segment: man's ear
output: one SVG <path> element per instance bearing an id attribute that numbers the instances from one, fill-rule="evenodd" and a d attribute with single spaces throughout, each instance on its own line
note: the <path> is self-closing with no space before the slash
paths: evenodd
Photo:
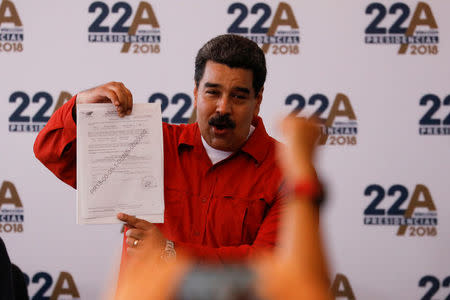
<path id="1" fill-rule="evenodd" d="M 194 96 L 194 108 L 198 107 L 197 106 L 197 105 L 198 89 L 197 84 L 195 84 L 193 92 Z"/>
<path id="2" fill-rule="evenodd" d="M 257 100 L 258 105 L 260 105 L 262 101 L 263 95 L 264 87 L 262 87 L 259 92 L 256 98 Z"/>
<path id="3" fill-rule="evenodd" d="M 260 106 L 262 101 L 264 88 L 263 86 L 260 91 L 258 93 L 255 98 L 256 102 L 254 113 L 254 117 L 255 119 L 257 115 L 258 116 L 260 110 Z"/>

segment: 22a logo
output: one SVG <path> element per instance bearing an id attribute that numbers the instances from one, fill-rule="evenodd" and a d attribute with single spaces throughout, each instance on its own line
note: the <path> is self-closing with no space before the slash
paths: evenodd
<path id="1" fill-rule="evenodd" d="M 404 26 L 411 13 L 411 9 L 407 4 L 400 2 L 393 3 L 388 10 L 384 4 L 377 2 L 367 5 L 365 12 L 368 15 L 374 15 L 374 18 L 365 30 L 365 42 L 369 44 L 401 44 L 397 54 L 405 54 L 410 43 L 411 48 L 410 54 L 414 55 L 419 54 L 438 54 L 438 47 L 439 39 L 437 30 L 438 26 L 430 6 L 424 2 L 419 2 L 413 12 L 409 25 Z M 397 17 L 388 29 L 381 24 L 388 14 Z M 420 31 L 415 30 L 420 27 Z M 424 30 L 425 26 L 429 30 Z"/>
<path id="2" fill-rule="evenodd" d="M 16 188 L 12 182 L 8 181 L 3 181 L 0 190 L 0 233 L 8 233 L 12 232 L 17 233 L 23 232 L 24 212 L 23 205 Z"/>
<path id="3" fill-rule="evenodd" d="M 330 288 L 331 294 L 333 295 L 333 299 L 337 299 L 338 298 L 340 299 L 345 298 L 349 300 L 356 300 L 352 287 L 349 280 L 348 279 L 344 274 L 338 273 L 337 273 L 333 282 Z"/>
<path id="4" fill-rule="evenodd" d="M 299 54 L 299 49 L 298 45 L 300 42 L 299 27 L 291 6 L 285 2 L 280 2 L 277 7 L 273 18 L 269 26 L 265 26 L 272 15 L 272 9 L 268 4 L 261 2 L 257 3 L 250 7 L 240 2 L 235 2 L 229 6 L 227 13 L 231 15 L 236 15 L 235 21 L 229 27 L 227 31 L 229 33 L 243 35 L 257 43 L 262 45 L 263 52 L 267 53 L 272 43 L 272 54 Z M 248 22 L 253 25 L 250 27 L 245 25 L 247 19 L 252 19 Z M 256 19 L 249 16 L 249 10 L 251 15 L 255 15 Z M 286 30 L 279 31 L 280 27 Z"/>
<path id="5" fill-rule="evenodd" d="M 192 105 L 192 99 L 188 94 L 184 93 L 176 93 L 169 101 L 169 97 L 166 94 L 157 92 L 151 95 L 148 100 L 149 103 L 161 102 L 161 110 L 163 114 L 162 121 L 167 123 L 180 124 L 187 124 L 190 118 L 185 116 L 187 112 L 191 109 Z M 172 112 L 171 118 L 163 115 L 166 114 Z M 176 107 L 177 106 L 178 110 L 173 113 L 172 107 Z"/>
<path id="6" fill-rule="evenodd" d="M 357 125 L 355 112 L 348 97 L 344 94 L 340 93 L 337 94 L 332 104 L 327 117 L 322 117 L 328 108 L 330 103 L 328 97 L 322 94 L 314 94 L 306 101 L 305 97 L 299 94 L 295 93 L 289 95 L 285 100 L 285 105 L 293 107 L 291 114 L 297 115 L 303 111 L 307 106 L 316 107 L 316 110 L 308 117 L 313 117 L 319 120 L 323 125 L 322 129 L 323 133 L 318 144 L 341 145 L 356 145 Z"/>
<path id="7" fill-rule="evenodd" d="M 429 289 L 425 295 L 420 299 L 423 300 L 431 300 L 439 290 L 440 286 L 440 282 L 438 278 L 432 275 L 427 275 L 422 277 L 419 281 L 418 286 L 421 287 L 426 287 L 428 283 L 432 283 Z M 450 275 L 443 280 L 442 281 L 442 287 L 446 288 L 450 287 Z M 446 296 L 445 300 L 450 300 L 450 293 Z"/>
<path id="8" fill-rule="evenodd" d="M 102 42 L 117 43 L 123 43 L 121 53 L 128 53 L 133 42 L 133 53 L 160 53 L 160 34 L 158 21 L 151 5 L 147 2 L 141 1 L 138 6 L 135 14 L 132 20 L 131 26 L 125 26 L 125 23 L 133 16 L 133 8 L 129 3 L 121 1 L 112 5 L 111 10 L 107 4 L 100 1 L 96 1 L 91 4 L 88 9 L 88 13 L 93 13 L 100 12 L 88 28 L 89 36 L 88 40 L 92 43 Z M 104 24 L 108 18 L 110 13 L 120 15 L 115 24 L 108 26 Z M 144 26 L 148 27 L 142 28 Z"/>
<path id="9" fill-rule="evenodd" d="M 450 135 L 450 95 L 447 95 L 442 101 L 437 95 L 433 94 L 426 94 L 420 99 L 419 104 L 421 106 L 428 106 L 430 102 L 431 105 L 419 121 L 419 134 L 424 135 Z M 435 115 L 439 113 L 444 110 L 444 106 L 448 108 L 449 113 L 444 117 L 440 118 Z"/>
<path id="10" fill-rule="evenodd" d="M 436 207 L 429 190 L 425 185 L 421 184 L 416 185 L 410 199 L 408 190 L 404 185 L 394 184 L 387 189 L 387 196 L 392 197 L 397 197 L 396 199 L 387 210 L 378 206 L 386 199 L 386 191 L 381 185 L 375 184 L 370 184 L 364 191 L 365 196 L 370 197 L 375 196 L 364 210 L 364 225 L 395 225 L 400 226 L 396 234 L 400 236 L 405 235 L 406 230 L 410 225 L 410 236 L 434 236 L 438 233 L 436 229 L 437 223 L 437 212 Z M 409 197 L 409 202 L 406 209 L 401 207 L 405 202 L 406 204 Z M 415 211 L 420 209 L 425 210 L 420 212 Z"/>
<path id="11" fill-rule="evenodd" d="M 14 132 L 37 132 L 41 130 L 50 117 L 47 113 L 50 110 L 54 103 L 52 95 L 50 93 L 43 91 L 38 92 L 31 97 L 26 92 L 20 91 L 16 91 L 11 94 L 9 98 L 9 103 L 17 105 L 16 109 L 12 113 L 9 118 L 9 131 Z M 62 91 L 59 95 L 53 109 L 52 113 L 56 111 L 60 107 L 73 96 L 69 92 Z M 29 106 L 37 106 L 40 108 L 32 115 L 26 112 L 26 111 Z"/>
<path id="12" fill-rule="evenodd" d="M 9 0 L 3 0 L 0 4 L 0 27 L 7 23 L 11 23 L 12 24 L 16 27 L 21 27 L 22 23 L 16 8 L 13 2 Z"/>
<path id="13" fill-rule="evenodd" d="M 23 52 L 23 45 L 22 43 L 24 39 L 23 28 L 22 22 L 19 15 L 17 10 L 13 2 L 8 0 L 4 0 L 0 2 L 0 30 L 1 28 L 0 37 L 0 52 Z"/>
<path id="14" fill-rule="evenodd" d="M 31 283 L 36 285 L 43 281 L 43 284 L 35 291 L 34 286 L 31 295 L 31 299 L 36 300 L 57 300 L 61 295 L 65 300 L 69 295 L 73 298 L 80 298 L 79 292 L 75 282 L 71 274 L 67 272 L 60 272 L 56 282 L 52 290 L 51 288 L 53 284 L 53 277 L 49 273 L 45 272 L 37 272 L 31 279 Z M 30 277 L 24 273 L 25 281 L 29 291 L 31 287 L 30 282 Z M 50 290 L 51 292 L 50 297 L 45 294 Z"/>

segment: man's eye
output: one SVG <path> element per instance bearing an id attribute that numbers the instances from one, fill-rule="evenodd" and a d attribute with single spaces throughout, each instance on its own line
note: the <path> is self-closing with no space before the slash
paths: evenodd
<path id="1" fill-rule="evenodd" d="M 245 100 L 247 97 L 243 95 L 233 95 L 234 98 L 241 100 Z"/>
<path id="2" fill-rule="evenodd" d="M 219 92 L 212 90 L 208 90 L 207 89 L 206 94 L 215 95 Z"/>

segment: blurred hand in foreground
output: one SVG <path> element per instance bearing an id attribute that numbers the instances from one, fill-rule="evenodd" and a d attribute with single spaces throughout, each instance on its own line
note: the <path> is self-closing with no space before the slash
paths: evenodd
<path id="1" fill-rule="evenodd" d="M 281 128 L 286 141 L 285 145 L 279 144 L 277 157 L 285 178 L 288 184 L 291 184 L 299 180 L 316 180 L 316 174 L 313 166 L 313 162 L 316 144 L 320 134 L 320 129 L 317 122 L 301 118 L 289 116 L 281 121 Z"/>
<path id="2" fill-rule="evenodd" d="M 320 189 L 316 174 L 313 165 L 313 160 L 316 143 L 320 133 L 317 123 L 305 119 L 289 116 L 282 121 L 281 125 L 286 141 L 286 145 L 279 145 L 278 152 L 279 163 L 285 177 L 287 187 L 291 190 L 286 208 L 282 217 L 279 238 L 279 242 L 274 254 L 261 257 L 255 264 L 255 269 L 258 275 L 258 281 L 255 285 L 257 290 L 262 297 L 267 300 L 294 299 L 323 300 L 331 299 L 329 292 L 329 283 L 325 258 L 323 253 L 318 225 L 319 213 L 315 197 L 311 191 Z M 305 187 L 305 190 L 298 189 L 299 185 Z"/>

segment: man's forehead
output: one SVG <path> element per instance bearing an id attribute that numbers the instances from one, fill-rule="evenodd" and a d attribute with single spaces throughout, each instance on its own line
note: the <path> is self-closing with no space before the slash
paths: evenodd
<path id="1" fill-rule="evenodd" d="M 208 63 L 206 64 L 204 73 L 199 83 L 205 87 L 221 87 L 225 84 L 230 84 L 233 88 L 242 89 L 246 89 L 248 90 L 252 88 L 253 80 L 253 74 L 252 70 L 238 67 L 229 67 L 228 65 L 212 61 L 208 61 Z"/>
<path id="2" fill-rule="evenodd" d="M 252 74 L 253 77 L 253 73 L 252 69 L 243 67 L 235 66 L 231 66 L 224 63 L 219 62 L 212 60 L 207 60 L 206 64 L 205 65 L 205 69 L 209 68 L 220 67 L 225 68 L 223 67 L 233 70 L 239 70 L 244 72 L 248 72 Z"/>

